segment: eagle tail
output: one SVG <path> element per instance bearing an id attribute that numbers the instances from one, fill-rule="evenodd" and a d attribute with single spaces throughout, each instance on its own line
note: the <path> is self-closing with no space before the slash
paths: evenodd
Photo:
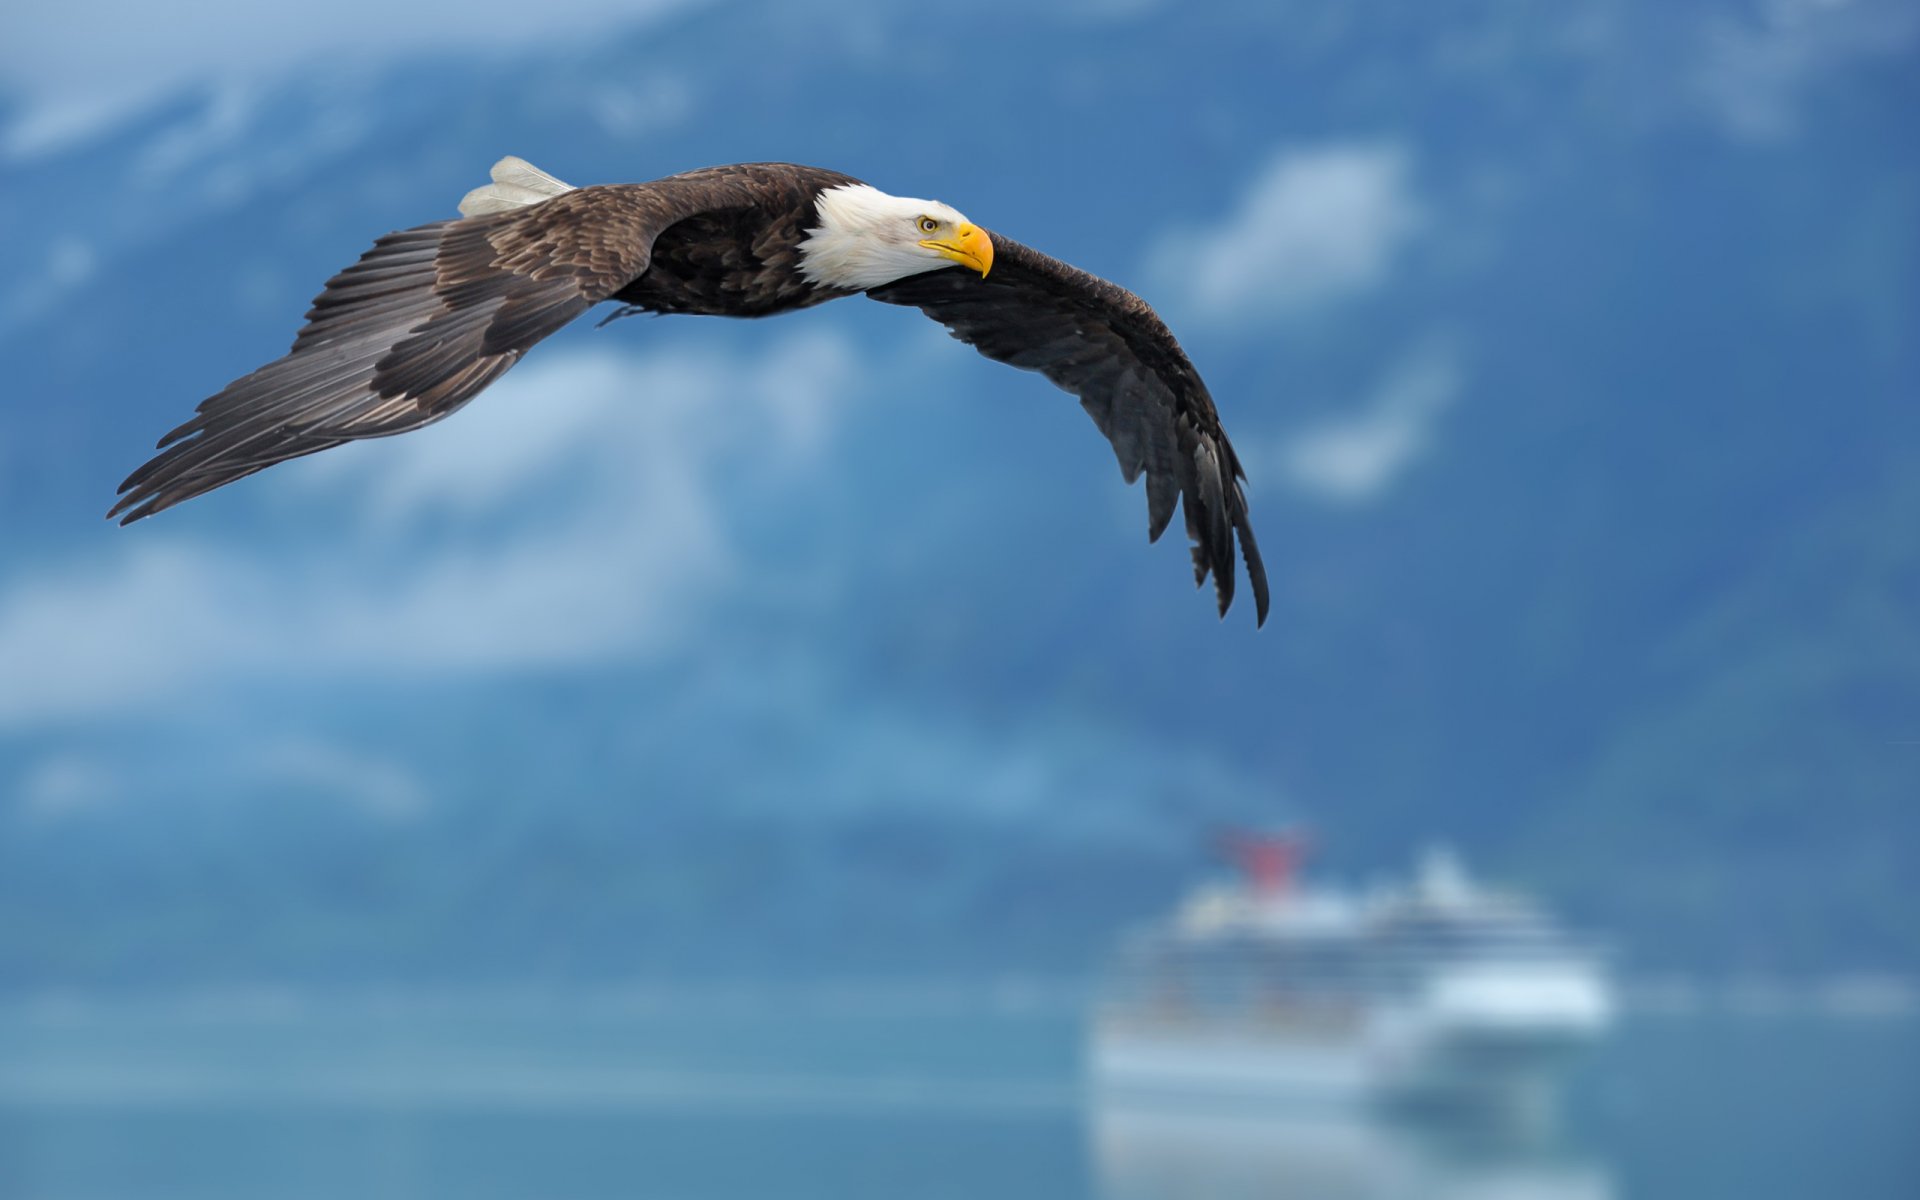
<path id="1" fill-rule="evenodd" d="M 459 204 L 459 213 L 467 217 L 506 211 L 539 203 L 575 188 L 516 156 L 508 155 L 494 164 L 489 175 L 493 182 L 470 191 Z"/>

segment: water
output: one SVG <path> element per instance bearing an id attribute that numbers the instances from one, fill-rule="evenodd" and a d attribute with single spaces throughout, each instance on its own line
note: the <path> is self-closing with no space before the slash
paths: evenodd
<path id="1" fill-rule="evenodd" d="M 1301 1198 L 1500 1197 L 1504 1200 L 1837 1197 L 1910 1200 L 1920 1193 L 1920 1024 L 1909 1018 L 1671 1016 L 1632 1018 L 1574 1082 L 1560 1129 L 1522 1133 L 1389 1126 L 1331 1115 L 1167 1112 L 1097 1103 L 1079 1085 L 1079 1013 L 1068 997 L 1019 992 L 990 997 L 870 990 L 776 998 L 741 994 L 603 996 L 591 1001 L 246 998 L 145 1004 L 17 1006 L 0 1012 L 0 1196 L 37 1200 L 454 1197 L 834 1198 Z"/>

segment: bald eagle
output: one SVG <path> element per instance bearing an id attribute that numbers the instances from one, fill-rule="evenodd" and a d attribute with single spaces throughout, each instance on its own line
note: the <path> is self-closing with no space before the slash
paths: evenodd
<path id="1" fill-rule="evenodd" d="M 128 524 L 274 464 L 352 441 L 407 432 L 450 415 L 511 367 L 538 342 L 603 300 L 624 304 L 613 316 L 641 311 L 759 318 L 855 294 L 919 309 L 989 358 L 1040 373 L 1079 399 L 1112 446 L 1128 483 L 1146 473 L 1150 540 L 1158 540 L 1181 501 L 1198 585 L 1212 575 L 1221 616 L 1234 598 L 1236 537 L 1254 590 L 1257 624 L 1268 615 L 1268 588 L 1241 485 L 1245 477 L 1203 381 L 1166 326 L 1148 305 L 1126 290 L 982 228 L 942 202 L 893 196 L 837 171 L 780 163 L 735 164 L 692 171 L 647 183 L 574 187 L 510 156 L 460 204 L 461 217 L 391 233 L 324 286 L 287 355 L 229 384 L 157 443 L 161 452 L 125 479 L 110 515 Z"/>

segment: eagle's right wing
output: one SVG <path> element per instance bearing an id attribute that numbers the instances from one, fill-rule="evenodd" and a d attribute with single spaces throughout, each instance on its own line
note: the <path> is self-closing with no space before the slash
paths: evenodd
<path id="1" fill-rule="evenodd" d="M 532 346 L 646 271 L 657 233 L 719 199 L 712 185 L 665 179 L 655 183 L 574 189 L 529 206 L 417 227 L 384 236 L 354 265 L 334 277 L 315 301 L 290 351 L 202 402 L 195 416 L 163 437 L 159 453 L 120 484 L 120 498 L 109 514 L 129 523 L 282 461 L 358 439 L 396 434 L 424 426 L 454 411 L 510 368 Z"/>

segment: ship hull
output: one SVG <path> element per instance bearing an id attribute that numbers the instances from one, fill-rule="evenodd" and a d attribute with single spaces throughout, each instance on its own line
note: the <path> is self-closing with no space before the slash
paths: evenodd
<path id="1" fill-rule="evenodd" d="M 1315 1109 L 1416 1111 L 1434 1113 L 1523 1113 L 1547 1107 L 1558 1082 L 1591 1039 L 1564 1029 L 1531 1031 L 1409 1029 L 1406 1022 L 1381 1021 L 1349 1032 L 1302 1034 L 1258 1028 L 1152 1027 L 1133 1022 L 1097 1022 L 1087 1049 L 1090 1080 L 1102 1095 L 1196 1103 L 1253 1104 Z"/>
<path id="2" fill-rule="evenodd" d="M 1364 1055 L 1354 1040 L 1281 1039 L 1240 1030 L 1159 1029 L 1103 1024 L 1097 1027 L 1088 1050 L 1091 1079 L 1102 1092 L 1171 1100 L 1242 1101 L 1283 1104 L 1352 1106 L 1366 1102 L 1375 1087 Z"/>

